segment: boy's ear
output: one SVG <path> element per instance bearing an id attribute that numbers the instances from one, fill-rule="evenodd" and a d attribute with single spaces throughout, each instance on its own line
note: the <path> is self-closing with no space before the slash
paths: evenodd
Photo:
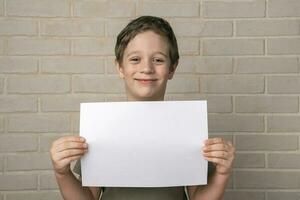
<path id="1" fill-rule="evenodd" d="M 173 77 L 175 73 L 176 69 L 178 65 L 178 61 L 172 66 L 170 66 L 169 76 L 168 78 L 170 81 Z"/>
<path id="2" fill-rule="evenodd" d="M 124 77 L 123 69 L 119 62 L 116 60 L 115 61 L 115 65 L 117 69 L 119 76 L 119 77 L 123 79 Z"/>

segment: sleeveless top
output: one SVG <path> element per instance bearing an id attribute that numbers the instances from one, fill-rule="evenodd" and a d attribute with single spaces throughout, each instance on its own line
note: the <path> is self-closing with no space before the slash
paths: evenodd
<path id="1" fill-rule="evenodd" d="M 154 187 L 146 188 L 140 187 L 142 188 L 128 187 L 101 187 L 102 191 L 102 195 L 100 197 L 101 200 L 187 200 L 188 198 L 187 192 L 185 187 L 184 186 L 181 186 L 177 187 Z M 80 176 L 81 174 L 81 170 L 80 161 L 77 161 L 73 169 L 73 172 Z M 212 174 L 214 170 L 214 166 L 210 163 L 209 162 L 208 169 L 208 175 Z"/>

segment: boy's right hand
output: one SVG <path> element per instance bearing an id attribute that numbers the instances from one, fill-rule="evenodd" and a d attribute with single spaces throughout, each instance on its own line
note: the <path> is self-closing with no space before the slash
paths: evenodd
<path id="1" fill-rule="evenodd" d="M 70 163 L 73 161 L 77 160 L 81 157 L 87 152 L 88 148 L 87 144 L 84 138 L 83 138 L 79 136 L 66 136 L 58 139 L 53 142 L 50 151 L 52 161 L 55 172 L 56 173 L 61 175 L 65 175 L 69 173 L 70 173 Z"/>

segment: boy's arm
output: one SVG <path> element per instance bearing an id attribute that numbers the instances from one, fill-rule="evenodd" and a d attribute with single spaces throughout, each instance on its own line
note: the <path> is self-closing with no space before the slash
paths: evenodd
<path id="1" fill-rule="evenodd" d="M 82 187 L 81 183 L 74 175 L 70 170 L 68 173 L 62 175 L 57 173 L 55 173 L 56 179 L 60 189 L 62 195 L 65 200 L 92 200 L 98 200 L 100 195 L 100 188 L 96 187 Z"/>
<path id="2" fill-rule="evenodd" d="M 70 163 L 81 158 L 87 151 L 87 145 L 84 138 L 77 136 L 66 136 L 59 139 L 53 142 L 50 152 L 56 178 L 62 195 L 65 200 L 98 200 L 100 193 L 100 188 L 94 188 L 82 187 L 81 183 L 73 174 L 70 169 Z"/>
<path id="3" fill-rule="evenodd" d="M 209 178 L 208 183 L 208 185 L 194 186 L 189 186 L 187 187 L 188 191 L 189 199 L 192 200 L 218 200 L 222 199 L 223 195 L 225 191 L 226 186 L 230 176 L 229 174 L 227 175 L 223 175 L 215 173 Z"/>
<path id="4" fill-rule="evenodd" d="M 205 145 L 203 149 L 203 154 L 206 159 L 214 164 L 216 167 L 214 174 L 209 177 L 208 184 L 204 186 L 188 186 L 188 192 L 190 200 L 218 200 L 222 199 L 224 193 L 226 188 L 226 186 L 230 177 L 231 169 L 233 164 L 235 149 L 231 143 L 231 142 L 225 140 L 221 138 L 214 138 L 206 140 Z"/>

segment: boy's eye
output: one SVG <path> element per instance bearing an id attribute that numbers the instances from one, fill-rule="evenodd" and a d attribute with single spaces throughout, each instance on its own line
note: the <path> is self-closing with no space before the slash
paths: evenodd
<path id="1" fill-rule="evenodd" d="M 164 62 L 164 60 L 159 58 L 155 58 L 152 60 L 156 63 L 160 63 Z"/>
<path id="2" fill-rule="evenodd" d="M 130 58 L 130 61 L 134 62 L 138 62 L 139 60 L 139 58 Z"/>

